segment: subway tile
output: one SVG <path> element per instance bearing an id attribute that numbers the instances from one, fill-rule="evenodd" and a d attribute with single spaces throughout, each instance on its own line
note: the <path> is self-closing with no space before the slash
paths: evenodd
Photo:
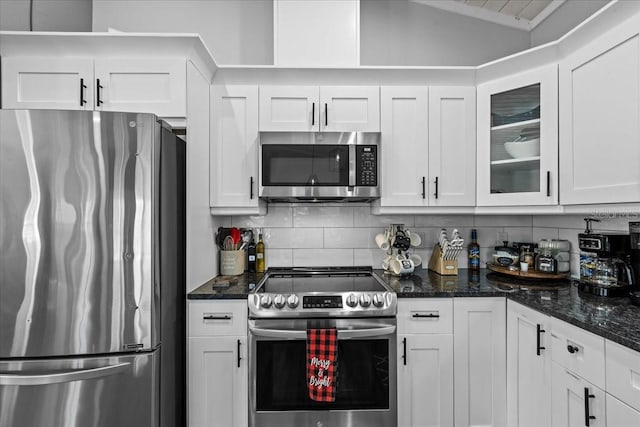
<path id="1" fill-rule="evenodd" d="M 553 228 L 533 227 L 532 232 L 532 238 L 533 242 L 538 242 L 543 239 L 558 239 L 558 228 Z"/>
<path id="2" fill-rule="evenodd" d="M 505 227 L 504 230 L 509 242 L 533 242 L 533 238 L 532 227 Z"/>
<path id="3" fill-rule="evenodd" d="M 358 248 L 362 249 L 371 248 L 377 248 L 375 241 L 375 235 L 381 232 L 381 229 L 371 228 L 324 228 L 324 248 Z"/>
<path id="4" fill-rule="evenodd" d="M 266 267 L 290 267 L 294 266 L 293 261 L 293 249 L 278 249 L 266 248 L 265 254 L 266 256 Z"/>
<path id="5" fill-rule="evenodd" d="M 293 265 L 298 266 L 308 266 L 312 267 L 327 266 L 354 266 L 354 249 L 293 249 Z"/>
<path id="6" fill-rule="evenodd" d="M 269 206 L 267 215 L 263 216 L 233 216 L 232 223 L 234 227 L 258 228 L 267 227 L 271 228 L 282 227 L 293 227 L 292 211 L 292 207 L 275 207 Z"/>
<path id="7" fill-rule="evenodd" d="M 323 228 L 266 228 L 263 234 L 265 246 L 269 248 L 289 249 L 296 248 L 324 248 Z"/>
<path id="8" fill-rule="evenodd" d="M 344 206 L 302 206 L 293 208 L 293 227 L 354 227 L 354 209 L 358 208 Z"/>
<path id="9" fill-rule="evenodd" d="M 502 242 L 498 242 L 499 233 L 503 233 L 504 229 L 501 227 L 476 227 L 477 231 L 477 237 L 478 244 L 482 247 L 489 247 L 493 248 L 498 244 L 502 245 Z M 460 230 L 465 241 L 465 245 L 468 245 L 471 241 L 471 232 L 469 228 L 469 231 L 465 230 Z M 511 240 L 510 236 L 508 240 Z"/>
<path id="10" fill-rule="evenodd" d="M 413 215 L 372 215 L 370 207 L 354 207 L 354 227 L 380 227 L 385 228 L 392 224 L 403 224 L 408 227 L 412 227 L 414 224 L 414 219 Z"/>
<path id="11" fill-rule="evenodd" d="M 385 252 L 378 249 L 354 249 L 354 266 L 370 266 L 375 269 L 382 269 L 382 263 L 387 256 Z"/>
<path id="12" fill-rule="evenodd" d="M 415 215 L 415 227 L 455 228 L 470 227 L 474 226 L 474 215 L 458 215 L 452 214 L 450 215 Z"/>
<path id="13" fill-rule="evenodd" d="M 537 216 L 533 216 L 533 227 L 576 229 L 585 230 L 585 223 L 583 219 L 589 215 L 539 215 Z"/>
<path id="14" fill-rule="evenodd" d="M 475 228 L 484 227 L 505 227 L 509 226 L 514 227 L 532 227 L 532 216 L 526 215 L 476 215 L 474 219 L 474 224 Z"/>

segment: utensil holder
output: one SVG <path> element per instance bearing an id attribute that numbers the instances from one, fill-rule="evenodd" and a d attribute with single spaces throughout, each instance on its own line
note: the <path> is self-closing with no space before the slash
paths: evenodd
<path id="1" fill-rule="evenodd" d="M 226 276 L 234 276 L 243 274 L 245 269 L 245 250 L 237 250 L 233 251 L 227 250 L 220 250 L 220 269 L 221 275 Z"/>
<path id="2" fill-rule="evenodd" d="M 458 275 L 458 264 L 457 259 L 451 260 L 444 260 L 442 257 L 442 251 L 440 245 L 436 244 L 432 253 L 428 266 L 429 270 L 433 271 L 441 275 Z"/>

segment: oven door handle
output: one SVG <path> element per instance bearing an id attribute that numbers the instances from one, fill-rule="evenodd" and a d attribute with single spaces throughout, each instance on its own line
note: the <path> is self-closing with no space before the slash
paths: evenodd
<path id="1" fill-rule="evenodd" d="M 344 340 L 358 338 L 363 338 L 374 337 L 393 334 L 397 327 L 392 325 L 378 328 L 358 329 L 342 329 L 338 330 L 338 340 Z M 290 339 L 307 339 L 307 330 L 284 330 L 255 328 L 250 328 L 251 333 L 256 336 L 271 338 Z"/>

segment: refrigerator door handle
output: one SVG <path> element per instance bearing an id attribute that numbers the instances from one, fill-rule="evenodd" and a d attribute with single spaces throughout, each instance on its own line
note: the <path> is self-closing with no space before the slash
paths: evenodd
<path id="1" fill-rule="evenodd" d="M 127 370 L 131 363 L 127 362 L 96 368 L 81 370 L 76 370 L 59 373 L 45 374 L 47 373 L 33 374 L 12 374 L 0 373 L 0 385 L 9 386 L 38 385 L 44 385 L 86 380 L 91 379 L 114 375 Z"/>

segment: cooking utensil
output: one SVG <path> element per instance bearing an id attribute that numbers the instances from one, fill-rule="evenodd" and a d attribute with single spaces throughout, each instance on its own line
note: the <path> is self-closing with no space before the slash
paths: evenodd
<path id="1" fill-rule="evenodd" d="M 223 250 L 227 251 L 231 251 L 235 250 L 235 245 L 232 237 L 229 235 L 224 238 L 223 245 Z"/>
<path id="2" fill-rule="evenodd" d="M 238 245 L 240 243 L 242 236 L 242 235 L 239 229 L 235 227 L 232 227 L 230 231 L 230 236 L 232 237 L 234 245 Z"/>

